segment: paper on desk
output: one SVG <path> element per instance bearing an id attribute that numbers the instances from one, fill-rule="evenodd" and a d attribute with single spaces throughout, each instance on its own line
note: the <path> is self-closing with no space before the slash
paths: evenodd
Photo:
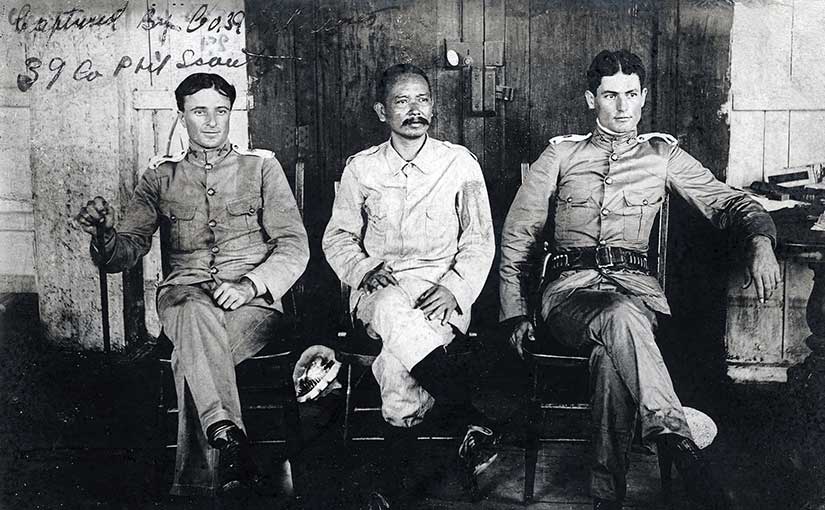
<path id="1" fill-rule="evenodd" d="M 805 202 L 794 200 L 772 200 L 760 195 L 756 195 L 752 194 L 751 197 L 757 202 L 764 207 L 767 212 L 771 212 L 787 208 L 792 208 L 798 206 L 804 206 L 809 205 Z"/>
<path id="2" fill-rule="evenodd" d="M 810 230 L 819 231 L 825 231 L 825 212 L 823 212 L 818 218 L 816 222 L 813 225 Z"/>

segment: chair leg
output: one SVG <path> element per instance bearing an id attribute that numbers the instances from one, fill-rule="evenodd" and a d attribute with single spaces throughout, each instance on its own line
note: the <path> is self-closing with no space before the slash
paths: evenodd
<path id="1" fill-rule="evenodd" d="M 660 473 L 660 478 L 663 492 L 667 496 L 671 495 L 672 485 L 672 476 L 673 456 L 669 449 L 665 448 L 661 442 L 657 442 L 657 454 Z"/>
<path id="2" fill-rule="evenodd" d="M 164 362 L 158 362 L 159 367 L 158 388 L 158 398 L 154 410 L 155 424 L 153 436 L 150 440 L 151 442 L 151 449 L 154 450 L 151 461 L 151 471 L 149 475 L 149 487 L 150 497 L 156 501 L 162 497 L 161 488 L 163 484 L 161 475 L 163 471 L 163 465 L 165 458 L 165 441 L 167 429 L 166 424 L 166 407 L 165 405 L 166 397 L 164 385 L 165 381 Z"/>
<path id="3" fill-rule="evenodd" d="M 293 395 L 286 404 L 284 409 L 286 430 L 286 446 L 287 458 L 291 458 L 303 449 L 303 440 L 299 406 L 297 400 Z M 292 388 L 292 377 L 288 370 L 284 370 L 284 383 L 286 388 Z"/>
<path id="4" fill-rule="evenodd" d="M 532 393 L 528 404 L 527 419 L 525 453 L 525 475 L 523 501 L 527 505 L 533 500 L 534 494 L 534 488 L 539 446 L 538 422 L 540 417 L 541 409 L 538 393 L 539 378 L 538 373 L 538 367 L 534 366 L 532 375 L 533 383 Z"/>
<path id="5" fill-rule="evenodd" d="M 352 390 L 353 392 L 352 383 L 353 372 L 352 363 L 348 363 L 347 366 L 346 385 L 345 404 L 344 416 L 343 437 L 345 442 L 349 440 L 349 433 L 350 419 L 352 411 Z"/>

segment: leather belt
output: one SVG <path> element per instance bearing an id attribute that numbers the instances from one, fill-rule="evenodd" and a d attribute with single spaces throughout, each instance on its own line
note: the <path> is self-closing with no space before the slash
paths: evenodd
<path id="1" fill-rule="evenodd" d="M 648 257 L 646 253 L 634 251 L 620 247 L 600 246 L 599 247 L 565 250 L 567 251 L 550 254 L 545 262 L 545 271 L 559 272 L 572 269 L 631 269 L 649 272 Z"/>

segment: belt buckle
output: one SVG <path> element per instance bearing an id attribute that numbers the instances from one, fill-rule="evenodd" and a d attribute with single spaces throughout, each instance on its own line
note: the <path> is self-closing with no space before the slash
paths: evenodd
<path id="1" fill-rule="evenodd" d="M 610 268 L 616 265 L 613 257 L 613 253 L 609 246 L 598 246 L 595 251 L 595 259 L 596 265 L 598 269 Z"/>

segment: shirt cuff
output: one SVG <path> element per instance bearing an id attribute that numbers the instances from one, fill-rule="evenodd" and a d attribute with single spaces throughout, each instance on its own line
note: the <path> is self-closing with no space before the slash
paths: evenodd
<path id="1" fill-rule="evenodd" d="M 94 236 L 90 242 L 90 252 L 92 259 L 96 264 L 104 267 L 110 264 L 114 256 L 117 235 L 113 230 L 111 235 L 104 243 L 104 252 L 100 253 L 95 239 Z"/>
<path id="2" fill-rule="evenodd" d="M 354 268 L 350 271 L 350 281 L 346 282 L 352 289 L 358 289 L 366 274 L 382 264 L 384 261 L 376 257 L 367 257 L 356 263 Z"/>
<path id="3" fill-rule="evenodd" d="M 270 304 L 275 301 L 265 283 L 264 279 L 253 271 L 252 271 L 241 277 L 249 279 L 252 283 L 255 289 L 256 293 L 256 297 L 264 296 L 265 301 Z"/>

